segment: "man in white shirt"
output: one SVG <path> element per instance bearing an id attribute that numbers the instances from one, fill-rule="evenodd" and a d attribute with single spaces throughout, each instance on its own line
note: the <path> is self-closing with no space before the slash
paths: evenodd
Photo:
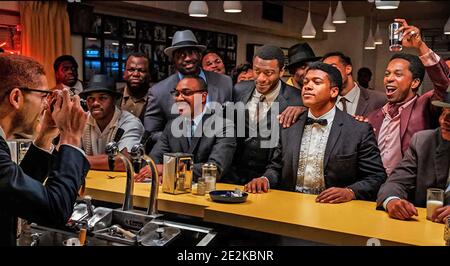
<path id="1" fill-rule="evenodd" d="M 245 186 L 245 190 L 254 193 L 267 192 L 269 186 L 291 191 L 317 195 L 316 201 L 322 203 L 343 203 L 354 199 L 365 200 L 375 200 L 379 188 L 386 178 L 385 172 L 372 128 L 368 123 L 360 122 L 335 107 L 335 102 L 342 85 L 341 75 L 337 69 L 327 64 L 320 62 L 313 62 L 309 67 L 305 75 L 302 92 L 303 103 L 310 109 L 301 115 L 298 121 L 289 128 L 285 128 L 281 130 L 279 143 L 263 176 L 254 179 Z"/>
<path id="2" fill-rule="evenodd" d="M 115 105 L 115 101 L 122 95 L 115 90 L 115 84 L 113 79 L 105 75 L 93 75 L 89 86 L 79 95 L 86 99 L 87 104 L 89 111 L 89 115 L 83 135 L 82 140 L 82 146 L 86 153 L 92 169 L 105 170 L 109 170 L 105 148 L 107 144 L 113 140 L 118 129 L 121 128 L 125 131 L 118 143 L 120 152 L 126 148 L 129 152 L 133 146 L 139 143 L 144 131 L 143 125 L 137 117 L 126 111 L 122 111 Z M 118 159 L 115 170 L 124 170 L 123 165 Z"/>
<path id="3" fill-rule="evenodd" d="M 336 105 L 339 109 L 351 115 L 367 116 L 371 112 L 383 106 L 387 101 L 386 95 L 382 92 L 361 88 L 354 80 L 352 73 L 353 69 L 352 65 L 351 58 L 340 52 L 330 52 L 323 56 L 322 61 L 327 64 L 329 64 L 337 68 L 341 74 L 343 86 L 339 96 L 337 97 Z"/>

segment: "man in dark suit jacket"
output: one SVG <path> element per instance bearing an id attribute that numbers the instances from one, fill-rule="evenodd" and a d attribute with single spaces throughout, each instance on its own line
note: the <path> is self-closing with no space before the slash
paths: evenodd
<path id="1" fill-rule="evenodd" d="M 72 214 L 74 204 L 78 191 L 89 168 L 89 164 L 80 148 L 81 137 L 87 118 L 80 105 L 78 96 L 73 96 L 75 101 L 71 102 L 69 89 L 58 90 L 54 95 L 55 102 L 51 114 L 48 110 L 47 96 L 53 91 L 49 90 L 43 67 L 31 58 L 15 55 L 0 55 L 0 89 L 2 97 L 0 101 L 0 246 L 11 246 L 16 245 L 17 216 L 29 221 L 47 225 L 64 225 Z M 23 159 L 20 168 L 11 158 L 11 154 L 5 139 L 11 139 L 14 135 L 23 133 L 29 135 L 37 134 L 36 138 Z M 58 153 L 53 151 L 52 139 L 60 133 L 60 145 Z M 35 131 L 40 125 L 40 132 Z"/>
<path id="2" fill-rule="evenodd" d="M 241 127 L 237 121 L 237 143 L 238 143 L 230 173 L 226 175 L 226 182 L 237 184 L 244 184 L 248 182 L 252 179 L 260 176 L 264 173 L 267 163 L 271 157 L 272 152 L 278 141 L 275 141 L 274 147 L 262 147 L 262 142 L 266 142 L 278 136 L 273 135 L 269 132 L 278 132 L 279 124 L 275 118 L 289 107 L 301 105 L 300 91 L 282 82 L 280 78 L 283 74 L 284 70 L 284 58 L 282 50 L 278 47 L 266 45 L 260 48 L 255 55 L 253 62 L 255 80 L 249 81 L 243 81 L 235 85 L 233 92 L 233 98 L 236 109 L 241 115 L 237 115 L 236 119 L 245 119 L 245 123 L 242 123 L 245 128 L 244 134 L 239 134 Z M 252 123 L 255 125 L 256 103 L 261 106 L 261 119 L 258 123 L 258 127 L 268 129 L 269 133 L 264 136 L 261 131 L 255 132 L 252 128 Z M 247 105 L 249 109 L 242 110 L 237 108 L 238 104 Z M 259 102 L 258 97 L 264 97 L 263 101 Z"/>
<path id="3" fill-rule="evenodd" d="M 386 95 L 383 93 L 378 91 L 374 91 L 362 88 L 355 82 L 352 75 L 353 67 L 351 62 L 351 58 L 340 52 L 330 52 L 323 56 L 322 61 L 335 67 L 340 71 L 343 83 L 343 88 L 337 100 L 336 104 L 340 110 L 342 110 L 352 115 L 365 117 L 371 112 L 383 106 L 387 102 Z"/>
<path id="4" fill-rule="evenodd" d="M 199 76 L 185 76 L 178 84 L 176 88 L 173 92 L 179 110 L 180 116 L 168 122 L 160 138 L 152 150 L 150 155 L 156 164 L 163 164 L 163 153 L 172 153 L 176 152 L 189 153 L 194 155 L 194 164 L 193 171 L 195 179 L 202 175 L 202 164 L 209 162 L 216 164 L 218 171 L 218 182 L 223 174 L 226 173 L 231 163 L 236 146 L 236 142 L 234 136 L 234 125 L 230 120 L 223 119 L 222 110 L 215 110 L 210 103 L 206 105 L 206 98 L 208 93 L 206 89 L 206 83 Z M 221 109 L 221 105 L 216 107 Z M 161 169 L 161 165 L 156 167 Z"/>
<path id="5" fill-rule="evenodd" d="M 244 187 L 249 192 L 267 192 L 268 180 L 271 187 L 311 194 L 319 194 L 316 201 L 326 203 L 337 203 L 349 201 L 353 199 L 374 200 L 380 186 L 385 180 L 386 176 L 372 129 L 369 124 L 356 121 L 353 117 L 339 110 L 335 106 L 336 99 L 342 84 L 341 77 L 337 69 L 327 64 L 320 62 L 311 63 L 305 75 L 302 96 L 303 102 L 309 109 L 308 113 L 303 113 L 298 121 L 289 128 L 281 130 L 280 142 L 263 177 L 254 179 Z"/>
<path id="6" fill-rule="evenodd" d="M 374 128 L 380 149 L 384 165 L 389 176 L 407 149 L 413 134 L 419 131 L 438 127 L 438 118 L 441 110 L 431 104 L 431 100 L 444 100 L 449 83 L 449 67 L 422 41 L 420 31 L 417 27 L 408 25 L 404 19 L 398 19 L 404 26 L 401 30 L 407 33 L 401 42 L 404 47 L 413 47 L 418 50 L 420 57 L 409 54 L 396 54 L 391 57 L 385 72 L 384 81 L 388 103 L 381 108 L 369 114 L 368 119 Z M 425 69 L 428 74 L 433 84 L 434 88 L 421 96 L 417 95 L 417 91 L 424 77 Z"/>
<path id="7" fill-rule="evenodd" d="M 170 95 L 170 91 L 174 89 L 181 78 L 185 75 L 197 75 L 203 78 L 207 84 L 208 96 L 208 101 L 222 103 L 232 100 L 232 81 L 230 77 L 213 72 L 205 71 L 201 70 L 201 52 L 207 47 L 198 44 L 194 34 L 189 30 L 175 32 L 172 42 L 172 46 L 166 48 L 164 51 L 166 55 L 172 58 L 173 64 L 177 72 L 174 74 L 152 86 L 149 91 L 147 107 L 144 119 L 144 126 L 146 130 L 152 133 L 151 137 L 150 146 L 158 140 L 167 122 L 177 116 L 170 112 L 175 103 L 174 98 Z"/>
<path id="8" fill-rule="evenodd" d="M 379 190 L 377 201 L 377 209 L 384 209 L 388 212 L 390 217 L 403 220 L 418 215 L 415 206 L 426 207 L 427 188 L 442 188 L 445 192 L 445 206 L 436 210 L 431 219 L 436 222 L 444 222 L 446 217 L 450 215 L 450 144 L 450 93 L 448 92 L 445 101 L 433 101 L 433 104 L 444 109 L 439 119 L 440 128 L 433 130 L 426 130 L 418 132 L 412 137 L 409 147 L 402 160 L 393 171 L 392 174 Z"/>

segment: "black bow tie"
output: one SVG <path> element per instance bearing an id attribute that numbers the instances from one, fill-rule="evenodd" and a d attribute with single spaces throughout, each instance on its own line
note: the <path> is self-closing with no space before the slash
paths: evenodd
<path id="1" fill-rule="evenodd" d="M 306 125 L 311 125 L 315 123 L 316 123 L 322 126 L 326 126 L 327 124 L 327 120 L 325 119 L 315 119 L 308 117 L 306 120 Z"/>

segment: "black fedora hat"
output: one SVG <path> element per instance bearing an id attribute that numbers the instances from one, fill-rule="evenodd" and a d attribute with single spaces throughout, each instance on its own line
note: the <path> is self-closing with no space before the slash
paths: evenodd
<path id="1" fill-rule="evenodd" d="M 106 92 L 114 96 L 115 97 L 119 97 L 123 94 L 117 92 L 114 79 L 113 78 L 103 74 L 95 74 L 91 79 L 87 87 L 80 93 L 80 97 L 85 98 L 89 93 L 94 92 Z"/>
<path id="2" fill-rule="evenodd" d="M 310 46 L 306 43 L 299 43 L 292 46 L 288 49 L 288 58 L 289 62 L 287 68 L 289 68 L 294 65 L 297 64 L 308 61 L 316 61 L 322 58 L 320 57 L 316 57 L 313 51 Z"/>

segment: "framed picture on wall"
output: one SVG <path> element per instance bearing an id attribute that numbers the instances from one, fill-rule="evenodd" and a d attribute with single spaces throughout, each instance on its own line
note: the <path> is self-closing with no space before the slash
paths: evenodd
<path id="1" fill-rule="evenodd" d="M 122 37 L 127 38 L 136 38 L 136 21 L 125 19 L 123 19 L 122 22 Z"/>
<path id="2" fill-rule="evenodd" d="M 154 27 L 154 39 L 155 41 L 164 42 L 166 41 L 166 26 L 165 26 L 158 25 Z"/>
<path id="3" fill-rule="evenodd" d="M 160 63 L 164 63 L 168 62 L 167 56 L 165 55 L 164 50 L 167 47 L 164 45 L 156 45 L 153 54 L 153 60 L 156 62 Z"/>
<path id="4" fill-rule="evenodd" d="M 103 34 L 109 36 L 117 37 L 119 36 L 118 31 L 119 27 L 118 23 L 118 19 L 113 17 L 104 17 L 103 22 Z"/>
<path id="5" fill-rule="evenodd" d="M 217 34 L 217 48 L 221 48 L 223 49 L 227 48 L 227 38 L 226 34 Z"/>
<path id="6" fill-rule="evenodd" d="M 151 44 L 143 43 L 139 43 L 138 50 L 140 52 L 146 54 L 147 58 L 151 59 Z"/>
<path id="7" fill-rule="evenodd" d="M 152 39 L 152 29 L 150 24 L 145 22 L 138 22 L 137 27 L 138 25 L 138 39 L 142 41 L 151 41 Z"/>
<path id="8" fill-rule="evenodd" d="M 234 35 L 228 35 L 227 42 L 228 40 L 228 43 L 227 48 L 230 49 L 236 49 L 236 38 L 238 38 Z"/>

